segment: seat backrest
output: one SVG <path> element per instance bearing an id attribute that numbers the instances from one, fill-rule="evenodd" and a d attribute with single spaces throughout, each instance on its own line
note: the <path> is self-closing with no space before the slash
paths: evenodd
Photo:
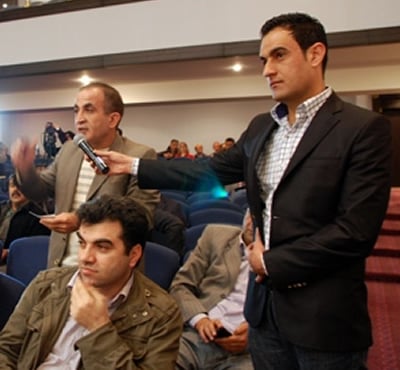
<path id="1" fill-rule="evenodd" d="M 146 242 L 146 245 L 144 249 L 145 269 L 144 268 L 145 275 L 167 291 L 174 277 L 180 266 L 180 257 L 178 253 L 169 248 L 154 242 Z"/>
<path id="2" fill-rule="evenodd" d="M 161 194 L 168 198 L 178 200 L 184 202 L 185 202 L 187 197 L 187 193 L 186 191 L 172 190 L 161 190 Z"/>
<path id="3" fill-rule="evenodd" d="M 240 189 L 231 193 L 230 198 L 232 202 L 233 203 L 245 210 L 247 207 L 248 209 L 248 202 L 247 193 L 246 189 Z"/>
<path id="4" fill-rule="evenodd" d="M 3 273 L 0 273 L 0 295 L 1 299 L 0 310 L 0 330 L 2 330 L 7 321 L 9 317 L 12 313 L 22 294 L 25 288 L 24 284 L 16 279 Z"/>
<path id="5" fill-rule="evenodd" d="M 186 229 L 184 233 L 184 245 L 183 254 L 185 254 L 189 251 L 193 250 L 195 247 L 199 238 L 208 224 L 200 224 L 193 226 Z"/>
<path id="6" fill-rule="evenodd" d="M 6 193 L 0 190 L 0 201 L 6 200 L 10 200 L 9 199 L 8 193 Z"/>
<path id="7" fill-rule="evenodd" d="M 181 213 L 184 219 L 183 220 L 185 223 L 186 225 L 188 221 L 189 208 L 189 205 L 184 201 L 182 201 L 175 199 L 175 201 L 180 207 Z"/>
<path id="8" fill-rule="evenodd" d="M 50 237 L 46 235 L 41 235 L 39 236 L 34 236 L 19 238 L 11 242 L 8 255 L 6 271 L 8 275 L 12 276 L 27 285 L 31 282 L 31 281 L 38 273 L 38 272 L 47 268 L 48 249 Z"/>
<path id="9" fill-rule="evenodd" d="M 229 209 L 211 208 L 205 209 L 196 211 L 189 214 L 189 223 L 190 227 L 200 224 L 209 223 L 217 223 L 237 225 L 242 225 L 244 214 L 241 212 Z"/>
<path id="10" fill-rule="evenodd" d="M 230 209 L 235 210 L 244 214 L 243 209 L 237 205 L 233 203 L 227 198 L 223 198 L 221 199 L 215 199 L 199 200 L 190 204 L 189 207 L 189 213 L 191 213 L 198 210 L 211 208 L 215 208 Z"/>
<path id="11" fill-rule="evenodd" d="M 224 199 L 228 197 L 226 196 L 220 197 L 216 197 L 216 195 L 211 191 L 201 191 L 197 192 L 194 192 L 189 195 L 188 196 L 186 201 L 189 204 L 202 200 L 205 201 L 203 200 Z"/>

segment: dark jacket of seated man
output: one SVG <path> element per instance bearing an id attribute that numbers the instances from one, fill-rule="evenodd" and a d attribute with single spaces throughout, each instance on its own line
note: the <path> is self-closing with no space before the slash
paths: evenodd
<path id="1" fill-rule="evenodd" d="M 6 262 L 9 247 L 12 241 L 18 238 L 39 235 L 49 235 L 51 230 L 41 224 L 39 218 L 31 214 L 31 212 L 38 214 L 51 213 L 53 212 L 53 208 L 49 201 L 45 202 L 37 203 L 31 201 L 22 193 L 17 184 L 15 175 L 11 175 L 8 179 L 8 200 L 4 200 L 0 202 L 0 242 L 4 248 L 0 256 L 1 262 Z"/>

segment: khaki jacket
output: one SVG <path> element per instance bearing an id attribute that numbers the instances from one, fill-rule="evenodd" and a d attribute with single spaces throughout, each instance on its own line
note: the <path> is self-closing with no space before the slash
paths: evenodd
<path id="1" fill-rule="evenodd" d="M 174 369 L 182 330 L 182 320 L 178 306 L 170 296 L 154 283 L 140 273 L 136 271 L 133 286 L 125 302 L 121 304 L 111 316 L 112 322 L 85 336 L 78 340 L 75 345 L 80 351 L 81 355 L 80 369 L 104 370 L 127 369 L 170 370 Z M 36 369 L 46 358 L 53 347 L 63 328 L 69 315 L 70 295 L 67 285 L 76 268 L 66 267 L 42 271 L 26 290 L 15 310 L 0 335 L 0 369 L 21 369 L 25 370 Z"/>
<path id="2" fill-rule="evenodd" d="M 188 321 L 197 314 L 207 312 L 232 292 L 240 272 L 241 256 L 239 235 L 242 231 L 240 227 L 214 224 L 206 227 L 193 251 L 186 262 L 177 273 L 170 287 L 170 293 L 179 304 L 182 314 L 184 322 Z"/>

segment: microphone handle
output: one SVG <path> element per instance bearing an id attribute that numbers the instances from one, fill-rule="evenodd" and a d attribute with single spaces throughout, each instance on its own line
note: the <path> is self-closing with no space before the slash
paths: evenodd
<path id="1" fill-rule="evenodd" d="M 91 150 L 84 150 L 88 148 L 86 148 L 82 145 L 81 147 L 83 150 L 93 162 L 96 166 L 101 172 L 101 173 L 106 174 L 109 172 L 109 168 L 102 158 L 95 155 L 95 153 Z"/>

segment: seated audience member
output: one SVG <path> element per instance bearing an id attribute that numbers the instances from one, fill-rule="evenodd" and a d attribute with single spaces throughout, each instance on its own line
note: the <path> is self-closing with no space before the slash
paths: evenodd
<path id="1" fill-rule="evenodd" d="M 186 142 L 181 141 L 179 144 L 179 150 L 178 155 L 174 158 L 181 158 L 194 159 L 194 155 L 189 152 L 189 150 L 188 146 Z"/>
<path id="2" fill-rule="evenodd" d="M 166 150 L 157 153 L 157 155 L 159 158 L 168 159 L 172 159 L 176 157 L 177 157 L 179 151 L 178 147 L 179 145 L 179 141 L 176 139 L 171 139 L 170 143 Z"/>
<path id="3" fill-rule="evenodd" d="M 195 152 L 195 156 L 194 154 L 195 159 L 201 159 L 208 158 L 208 157 L 204 152 L 203 145 L 201 144 L 196 144 L 194 148 Z"/>
<path id="4" fill-rule="evenodd" d="M 227 137 L 229 138 L 226 138 L 222 146 L 223 148 L 223 150 L 227 150 L 234 146 L 235 142 L 235 140 L 231 137 Z"/>
<path id="5" fill-rule="evenodd" d="M 214 224 L 206 227 L 193 251 L 186 262 L 177 273 L 171 285 L 170 293 L 177 301 L 181 309 L 185 326 L 181 339 L 177 364 L 177 369 L 185 370 L 192 369 L 231 369 L 249 370 L 253 368 L 250 356 L 247 350 L 247 343 L 248 325 L 244 318 L 243 311 L 249 272 L 248 263 L 244 251 L 246 245 L 252 242 L 253 235 L 251 218 L 247 211 L 243 224 L 242 230 L 235 226 Z"/>
<path id="6" fill-rule="evenodd" d="M 123 197 L 113 198 L 107 194 L 81 205 L 77 212 L 80 222 L 78 233 L 79 243 L 79 267 L 65 267 L 49 269 L 40 273 L 27 288 L 21 300 L 0 335 L 0 367 L 14 369 L 156 369 L 174 370 L 182 328 L 182 319 L 176 302 L 162 289 L 135 269 L 142 256 L 148 229 L 146 212 L 142 205 L 130 198 Z"/>
<path id="7" fill-rule="evenodd" d="M 179 204 L 175 200 L 168 198 L 161 194 L 160 201 L 154 212 L 154 229 L 152 230 L 150 239 L 153 241 L 168 247 L 176 251 L 180 255 L 182 255 L 184 244 L 184 231 L 186 227 L 186 218 Z"/>
<path id="8" fill-rule="evenodd" d="M 37 214 L 51 213 L 53 209 L 48 209 L 48 204 L 36 204 L 28 200 L 18 187 L 16 181 L 15 175 L 11 175 L 8 180 L 8 188 L 9 200 L 5 200 L 0 203 L 0 240 L 3 244 L 3 249 L 1 257 L 1 262 L 5 262 L 8 254 L 8 249 L 11 242 L 17 238 L 38 235 L 50 235 L 50 230 L 40 223 L 40 219 L 29 212 L 33 212 Z"/>
<path id="9" fill-rule="evenodd" d="M 214 141 L 212 145 L 213 150 L 213 154 L 212 152 L 211 156 L 215 156 L 218 153 L 222 151 L 222 144 L 218 141 Z"/>

